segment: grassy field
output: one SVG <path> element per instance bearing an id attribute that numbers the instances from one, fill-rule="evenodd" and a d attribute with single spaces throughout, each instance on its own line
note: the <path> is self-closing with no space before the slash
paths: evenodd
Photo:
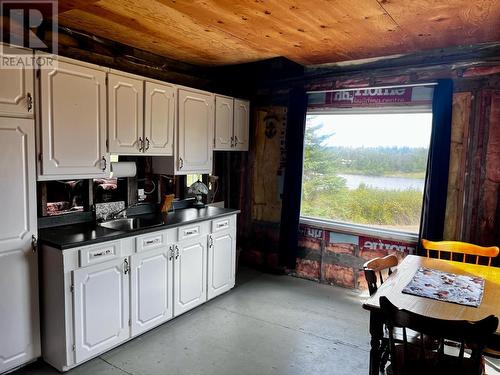
<path id="1" fill-rule="evenodd" d="M 417 190 L 386 190 L 361 187 L 354 190 L 342 188 L 334 192 L 326 190 L 322 191 L 317 191 L 307 197 L 303 196 L 301 214 L 305 216 L 318 217 L 369 225 L 377 226 L 402 228 L 418 228 L 422 204 L 422 192 Z"/>

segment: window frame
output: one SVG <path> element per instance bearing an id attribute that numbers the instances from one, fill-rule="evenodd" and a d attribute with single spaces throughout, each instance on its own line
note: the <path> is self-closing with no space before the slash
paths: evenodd
<path id="1" fill-rule="evenodd" d="M 375 228 L 368 225 L 340 221 L 336 220 L 317 217 L 307 216 L 300 213 L 299 220 L 299 224 L 330 230 L 336 232 L 357 235 L 374 237 L 397 241 L 418 242 L 419 233 L 408 232 L 391 229 Z M 367 114 L 408 114 L 429 113 L 433 114 L 432 105 L 410 105 L 406 106 L 368 107 L 346 108 L 332 108 L 324 109 L 312 108 L 307 110 L 306 115 L 343 115 L 350 114 L 354 115 Z M 304 176 L 304 170 L 302 167 L 301 192 L 301 206 L 302 204 L 302 191 Z M 432 136 L 432 131 L 429 141 L 430 144 Z M 424 192 L 425 190 L 425 179 L 424 181 Z M 303 146 L 305 151 L 305 141 Z M 304 160 L 301 161 L 303 166 Z M 305 158 L 305 152 L 303 153 Z"/>

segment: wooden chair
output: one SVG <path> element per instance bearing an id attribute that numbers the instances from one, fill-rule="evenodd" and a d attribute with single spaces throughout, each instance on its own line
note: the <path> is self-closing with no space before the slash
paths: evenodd
<path id="1" fill-rule="evenodd" d="M 372 295 L 377 291 L 379 286 L 384 282 L 382 271 L 387 270 L 389 276 L 392 272 L 392 268 L 398 266 L 398 258 L 394 255 L 389 255 L 382 258 L 375 258 L 371 260 L 366 262 L 363 266 L 364 275 L 367 282 L 370 296 Z M 380 278 L 377 281 L 377 272 Z"/>
<path id="2" fill-rule="evenodd" d="M 430 241 L 422 238 L 422 245 L 426 251 L 427 257 L 430 257 L 430 251 L 437 251 L 439 260 L 442 252 L 450 253 L 450 260 L 454 260 L 453 257 L 454 254 L 462 254 L 461 261 L 466 263 L 467 255 L 475 256 L 475 263 L 478 264 L 481 257 L 488 258 L 488 266 L 491 266 L 491 260 L 497 256 L 500 250 L 498 246 L 484 247 L 470 243 L 455 241 Z"/>
<path id="3" fill-rule="evenodd" d="M 477 322 L 445 320 L 425 316 L 408 311 L 399 309 L 395 306 L 385 297 L 380 297 L 380 303 L 382 314 L 389 331 L 389 344 L 391 356 L 391 369 L 393 375 L 411 375 L 415 374 L 436 375 L 452 374 L 457 375 L 483 375 L 482 354 L 488 341 L 498 327 L 498 318 L 492 315 Z M 455 356 L 444 352 L 445 340 L 458 343 L 459 353 Z M 408 344 L 408 329 L 420 335 L 419 346 Z M 437 348 L 428 348 L 424 336 L 430 336 L 438 340 L 439 344 Z M 394 331 L 397 327 L 403 330 L 403 343 L 397 343 L 394 337 Z M 464 356 L 466 344 L 471 353 L 469 357 Z"/>
<path id="4" fill-rule="evenodd" d="M 387 269 L 387 277 L 393 273 L 392 269 L 398 265 L 399 261 L 395 255 L 388 255 L 388 256 L 376 258 L 366 262 L 363 266 L 364 275 L 367 282 L 370 296 L 376 293 L 380 285 L 384 282 L 383 274 Z M 388 337 L 383 337 L 380 349 L 381 356 L 379 368 L 381 372 L 384 372 L 387 363 L 389 359 L 389 342 Z"/>

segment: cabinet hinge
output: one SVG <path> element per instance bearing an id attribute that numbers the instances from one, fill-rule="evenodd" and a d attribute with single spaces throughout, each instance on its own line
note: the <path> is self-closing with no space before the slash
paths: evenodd
<path id="1" fill-rule="evenodd" d="M 74 284 L 71 284 L 70 288 L 70 292 L 73 293 L 74 291 Z"/>
<path id="2" fill-rule="evenodd" d="M 38 155 L 38 160 L 41 162 L 43 158 L 43 154 L 40 152 Z"/>
<path id="3" fill-rule="evenodd" d="M 105 79 L 105 83 L 107 86 L 108 82 L 108 77 L 106 74 Z"/>
<path id="4" fill-rule="evenodd" d="M 75 352 L 76 350 L 76 346 L 74 343 L 72 346 L 72 351 Z"/>
<path id="5" fill-rule="evenodd" d="M 108 152 L 109 150 L 109 141 L 110 140 L 106 139 L 106 146 Z"/>
<path id="6" fill-rule="evenodd" d="M 130 318 L 129 321 L 129 326 L 132 326 L 132 323 Z"/>
<path id="7" fill-rule="evenodd" d="M 41 74 L 41 73 L 40 69 L 37 69 L 36 72 L 36 77 L 39 78 L 40 78 Z"/>

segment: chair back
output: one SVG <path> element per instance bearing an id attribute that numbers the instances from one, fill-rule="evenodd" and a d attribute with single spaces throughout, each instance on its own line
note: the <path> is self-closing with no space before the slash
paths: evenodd
<path id="1" fill-rule="evenodd" d="M 482 354 L 486 345 L 497 328 L 499 322 L 497 317 L 491 315 L 479 321 L 473 322 L 462 320 L 444 320 L 425 316 L 397 308 L 385 297 L 380 297 L 380 305 L 382 314 L 389 331 L 389 344 L 394 375 L 399 374 L 413 374 L 420 373 L 428 375 L 433 374 L 482 374 Z M 458 356 L 453 356 L 444 352 L 445 340 L 456 342 L 459 348 Z M 407 329 L 421 334 L 417 346 L 408 343 Z M 393 333 L 395 328 L 402 328 L 403 334 L 403 344 L 396 345 Z M 425 347 L 432 341 L 424 339 L 431 336 L 434 341 L 434 347 Z M 464 357 L 466 345 L 471 351 L 470 357 Z M 439 342 L 436 350 L 435 341 Z"/>
<path id="2" fill-rule="evenodd" d="M 398 266 L 398 258 L 394 255 L 388 255 L 388 256 L 376 258 L 366 262 L 363 266 L 364 275 L 367 282 L 370 295 L 372 295 L 377 291 L 379 286 L 384 282 L 382 271 L 387 270 L 389 276 L 392 272 L 392 268 Z M 377 280 L 377 272 L 379 276 L 379 280 Z"/>
<path id="3" fill-rule="evenodd" d="M 488 266 L 491 265 L 492 258 L 494 258 L 498 255 L 500 250 L 498 246 L 484 247 L 469 243 L 457 241 L 430 241 L 422 238 L 422 245 L 426 251 L 426 256 L 430 258 L 430 251 L 437 251 L 438 258 L 441 259 L 442 252 L 450 253 L 450 260 L 454 260 L 453 255 L 456 254 L 461 254 L 461 261 L 466 263 L 467 255 L 475 257 L 475 263 L 478 264 L 480 257 L 484 257 L 488 259 Z"/>

